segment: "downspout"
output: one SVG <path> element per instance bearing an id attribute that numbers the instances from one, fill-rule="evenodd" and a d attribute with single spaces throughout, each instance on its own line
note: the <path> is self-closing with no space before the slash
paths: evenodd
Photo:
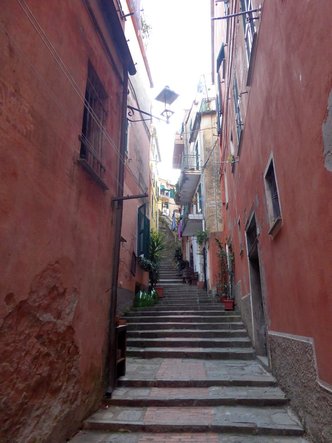
<path id="1" fill-rule="evenodd" d="M 106 396 L 111 397 L 113 391 L 116 383 L 116 350 L 117 346 L 116 339 L 116 324 L 117 302 L 117 295 L 120 253 L 121 239 L 121 234 L 123 207 L 123 200 L 124 180 L 124 161 L 126 148 L 127 114 L 128 79 L 128 67 L 124 65 L 123 72 L 123 84 L 122 99 L 121 122 L 120 148 L 118 168 L 117 197 L 121 198 L 113 202 L 114 206 L 114 217 L 115 221 L 112 274 L 111 295 L 109 319 L 109 335 L 106 368 L 106 375 L 108 378 L 108 384 Z"/>

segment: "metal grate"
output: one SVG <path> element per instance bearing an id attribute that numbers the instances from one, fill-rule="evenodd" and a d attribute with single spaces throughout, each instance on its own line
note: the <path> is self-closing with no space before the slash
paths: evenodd
<path id="1" fill-rule="evenodd" d="M 88 76 L 85 95 L 85 103 L 82 126 L 82 133 L 79 138 L 81 142 L 80 157 L 80 161 L 88 172 L 100 179 L 104 176 L 105 168 L 102 162 L 104 134 L 104 126 L 107 114 L 105 107 L 107 96 L 103 87 L 93 67 L 89 63 Z"/>

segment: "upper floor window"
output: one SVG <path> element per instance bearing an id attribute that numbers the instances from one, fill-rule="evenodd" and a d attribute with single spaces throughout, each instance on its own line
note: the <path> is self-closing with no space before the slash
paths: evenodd
<path id="1" fill-rule="evenodd" d="M 236 76 L 234 76 L 233 87 L 233 94 L 234 108 L 236 124 L 236 128 L 238 139 L 238 143 L 240 143 L 240 139 L 242 131 L 242 126 L 243 126 L 241 113 L 240 102 L 240 98 L 238 89 L 238 85 Z"/>
<path id="2" fill-rule="evenodd" d="M 105 168 L 102 162 L 103 152 L 104 130 L 104 126 L 107 114 L 106 109 L 106 105 L 107 95 L 92 65 L 89 62 L 88 71 L 88 75 L 85 94 L 84 111 L 83 115 L 82 130 L 80 137 L 81 142 L 80 155 L 80 160 L 83 165 L 94 177 L 98 182 L 102 183 L 102 178 L 105 171 Z"/>
<path id="3" fill-rule="evenodd" d="M 218 85 L 218 93 L 216 97 L 216 109 L 217 113 L 216 114 L 217 124 L 217 128 L 218 134 L 221 134 L 222 124 L 222 99 L 221 84 L 221 80 L 219 72 L 217 73 Z"/>
<path id="4" fill-rule="evenodd" d="M 246 52 L 248 66 L 250 63 L 251 53 L 253 48 L 254 42 L 256 35 L 256 29 L 254 21 L 255 20 L 253 13 L 249 13 L 243 14 L 243 19 L 244 33 Z M 253 10 L 252 0 L 240 0 L 241 6 L 241 11 L 249 11 Z"/>
<path id="5" fill-rule="evenodd" d="M 265 185 L 267 206 L 269 222 L 270 229 L 268 234 L 275 235 L 279 231 L 281 224 L 281 212 L 277 184 L 276 179 L 273 159 L 271 159 L 268 166 L 264 176 L 265 180 Z"/>

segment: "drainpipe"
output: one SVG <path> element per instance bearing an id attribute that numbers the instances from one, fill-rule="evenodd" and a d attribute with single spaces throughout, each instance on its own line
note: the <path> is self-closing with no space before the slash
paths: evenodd
<path id="1" fill-rule="evenodd" d="M 109 326 L 108 331 L 109 335 L 106 366 L 106 375 L 108 378 L 108 387 L 106 391 L 106 396 L 111 397 L 116 381 L 116 327 L 117 295 L 119 266 L 121 239 L 121 234 L 123 207 L 123 199 L 120 198 L 113 202 L 114 206 L 114 218 L 115 222 L 114 235 L 113 258 L 112 273 L 111 296 L 109 318 Z M 121 122 L 120 148 L 118 168 L 119 172 L 118 174 L 117 197 L 122 197 L 124 186 L 124 161 L 126 148 L 127 114 L 128 79 L 128 67 L 124 65 L 123 72 L 123 90 L 122 99 Z"/>

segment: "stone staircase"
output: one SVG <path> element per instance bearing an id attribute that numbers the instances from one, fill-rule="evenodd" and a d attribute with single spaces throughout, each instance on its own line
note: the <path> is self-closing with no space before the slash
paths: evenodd
<path id="1" fill-rule="evenodd" d="M 127 371 L 125 376 L 120 378 L 111 400 L 104 403 L 100 410 L 85 421 L 83 430 L 72 439 L 71 443 L 183 443 L 305 443 L 302 426 L 290 409 L 284 393 L 279 389 L 273 376 L 265 370 L 256 357 L 238 312 L 225 312 L 220 302 L 197 287 L 183 284 L 177 275 L 170 253 L 164 259 L 161 276 L 165 296 L 153 307 L 132 310 L 126 317 L 128 324 L 127 351 Z"/>

